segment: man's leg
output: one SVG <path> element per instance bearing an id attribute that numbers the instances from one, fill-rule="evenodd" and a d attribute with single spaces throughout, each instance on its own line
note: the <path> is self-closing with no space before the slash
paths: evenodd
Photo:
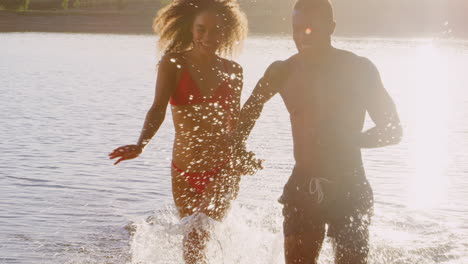
<path id="1" fill-rule="evenodd" d="M 296 203 L 292 202 L 285 202 L 283 210 L 284 220 L 283 226 L 284 230 L 284 237 L 285 256 L 286 264 L 300 264 L 298 263 L 316 264 L 320 253 L 325 234 L 325 222 L 321 220 L 318 214 L 314 215 L 307 211 Z"/>
<path id="2" fill-rule="evenodd" d="M 364 221 L 355 221 L 355 224 L 351 223 L 346 225 L 346 227 L 336 233 L 334 239 L 335 259 L 335 263 L 340 264 L 365 264 L 367 263 L 369 248 L 368 241 L 369 243 L 369 237 L 368 222 Z"/>
<path id="3" fill-rule="evenodd" d="M 371 219 L 373 214 L 373 191 L 366 179 L 363 183 L 349 184 L 347 192 L 343 192 L 344 196 L 340 197 L 339 202 L 334 205 L 334 213 L 329 226 L 328 235 L 333 238 L 335 253 L 335 263 L 340 264 L 366 264 L 368 260 L 369 246 L 369 227 L 371 223 Z"/>
<path id="4" fill-rule="evenodd" d="M 317 227 L 313 232 L 309 231 L 305 234 L 301 234 L 291 235 L 285 236 L 285 256 L 286 264 L 297 264 L 299 263 L 316 264 L 317 262 L 324 238 L 325 232 L 325 226 L 321 227 Z"/>

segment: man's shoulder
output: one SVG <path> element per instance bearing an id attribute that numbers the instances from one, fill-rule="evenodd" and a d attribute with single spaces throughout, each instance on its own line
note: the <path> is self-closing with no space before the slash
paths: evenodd
<path id="1" fill-rule="evenodd" d="M 342 70 L 342 74 L 349 77 L 360 89 L 370 89 L 376 87 L 377 85 L 381 85 L 380 74 L 377 68 L 373 62 L 367 57 L 358 55 L 352 52 L 344 50 L 337 50 L 336 52 L 338 60 L 336 60 L 337 64 Z"/>
<path id="2" fill-rule="evenodd" d="M 341 49 L 336 49 L 335 47 L 334 51 L 336 60 L 341 64 L 352 66 L 356 69 L 373 67 L 374 64 L 372 62 L 369 58 L 362 56 L 350 51 Z"/>
<path id="3" fill-rule="evenodd" d="M 294 55 L 284 60 L 277 60 L 270 64 L 265 75 L 269 75 L 272 74 L 276 75 L 280 74 L 281 75 L 288 74 L 290 70 L 296 59 L 296 55 Z"/>
<path id="4" fill-rule="evenodd" d="M 272 71 L 276 73 L 280 73 L 284 71 L 287 67 L 286 68 L 287 61 L 285 60 L 278 60 L 273 62 L 268 66 L 267 71 L 268 72 L 272 72 Z"/>

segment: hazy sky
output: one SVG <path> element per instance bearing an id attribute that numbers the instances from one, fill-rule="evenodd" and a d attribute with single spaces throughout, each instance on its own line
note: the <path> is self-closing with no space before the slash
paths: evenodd
<path id="1" fill-rule="evenodd" d="M 450 29 L 455 33 L 462 33 L 466 32 L 466 23 L 465 14 L 468 10 L 468 0 L 355 0 L 351 1 L 347 0 L 334 0 L 336 18 L 338 25 L 338 32 L 343 31 L 358 32 L 362 30 L 377 34 L 380 32 L 378 31 L 395 34 L 438 34 Z"/>
<path id="2" fill-rule="evenodd" d="M 337 25 L 337 34 L 342 35 L 372 35 L 421 36 L 435 36 L 443 34 L 447 31 L 451 30 L 453 36 L 463 36 L 468 37 L 468 0 L 333 0 Z M 289 19 L 291 12 L 291 7 L 295 1 L 293 0 L 240 0 L 245 9 L 248 14 L 272 14 L 272 21 L 264 22 L 286 27 L 283 23 L 290 23 Z"/>

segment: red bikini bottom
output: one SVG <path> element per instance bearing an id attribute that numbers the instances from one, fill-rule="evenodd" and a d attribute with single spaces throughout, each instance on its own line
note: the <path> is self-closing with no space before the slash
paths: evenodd
<path id="1" fill-rule="evenodd" d="M 226 159 L 223 163 L 216 167 L 208 171 L 202 172 L 187 172 L 177 167 L 173 160 L 172 165 L 174 169 L 186 178 L 190 186 L 195 189 L 195 190 L 198 194 L 202 194 L 203 192 L 206 188 L 207 184 L 211 181 L 219 174 L 225 164 L 226 165 L 229 161 L 231 159 Z"/>

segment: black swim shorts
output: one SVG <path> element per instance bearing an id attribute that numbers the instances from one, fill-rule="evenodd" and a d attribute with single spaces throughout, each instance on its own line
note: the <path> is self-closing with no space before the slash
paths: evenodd
<path id="1" fill-rule="evenodd" d="M 337 234 L 341 234 L 358 230 L 366 230 L 370 222 L 373 211 L 373 192 L 368 182 L 365 177 L 358 180 L 346 180 L 342 181 L 322 182 L 320 187 L 323 194 L 323 199 L 319 202 L 319 197 L 317 192 L 311 192 L 310 183 L 311 177 L 293 175 L 288 183 L 285 187 L 284 192 L 279 202 L 284 205 L 283 210 L 284 222 L 283 224 L 285 236 L 294 235 L 299 233 L 306 234 L 311 231 L 323 228 L 328 224 L 328 236 L 335 238 Z M 295 179 L 308 179 L 306 180 L 293 180 Z"/>

